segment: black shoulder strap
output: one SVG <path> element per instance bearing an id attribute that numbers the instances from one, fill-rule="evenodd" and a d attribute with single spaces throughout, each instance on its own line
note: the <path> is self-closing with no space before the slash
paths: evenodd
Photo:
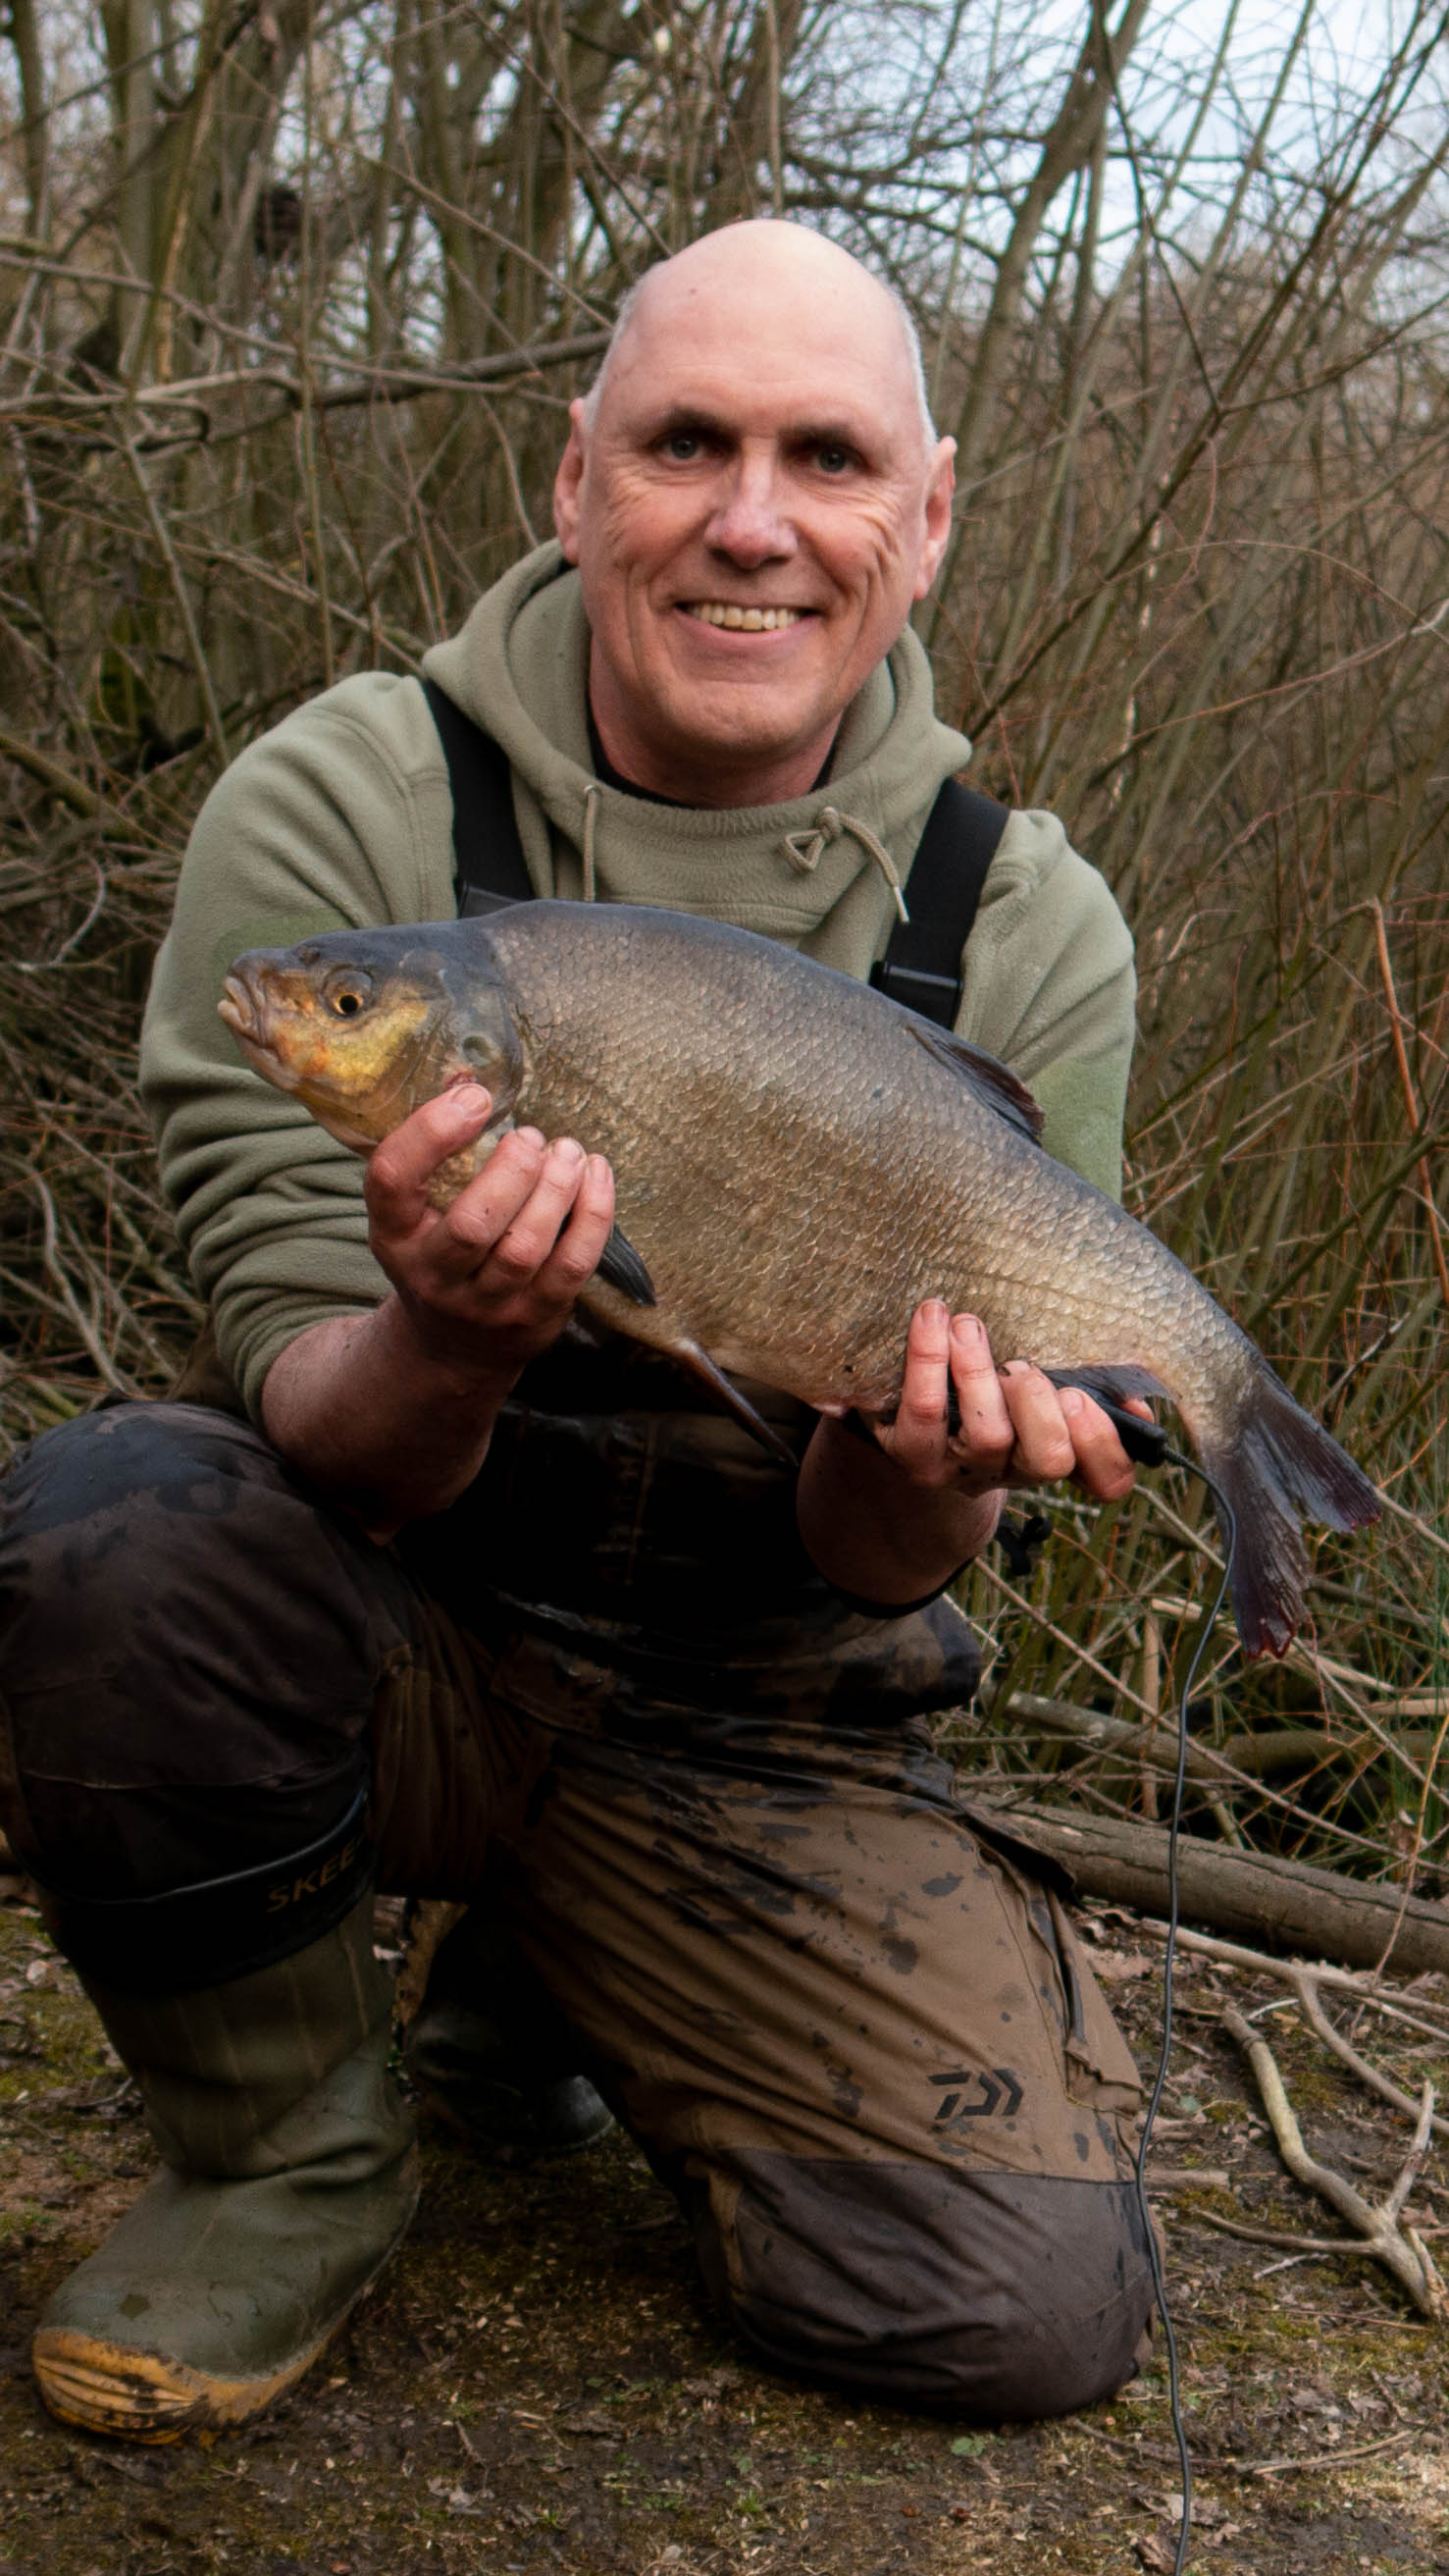
<path id="1" fill-rule="evenodd" d="M 872 968 L 870 982 L 891 998 L 950 1029 L 960 1009 L 963 951 L 977 912 L 985 878 L 1008 819 L 1008 808 L 949 777 L 943 784 L 925 826 L 904 888 L 911 919 L 896 925 L 884 955 Z"/>
<path id="2" fill-rule="evenodd" d="M 429 678 L 421 683 L 445 753 L 452 796 L 456 895 L 460 916 L 485 914 L 533 896 L 514 811 L 509 761 L 499 744 Z"/>

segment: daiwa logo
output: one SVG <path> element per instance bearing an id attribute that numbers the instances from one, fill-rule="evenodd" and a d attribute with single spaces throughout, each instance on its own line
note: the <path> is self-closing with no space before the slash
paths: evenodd
<path id="1" fill-rule="evenodd" d="M 933 2126 L 957 2125 L 968 2120 L 991 2117 L 999 2112 L 1004 2118 L 1014 2117 L 1021 2104 L 1024 2088 L 1011 2070 L 999 2067 L 991 2071 L 969 2070 L 941 2074 L 929 2079 L 933 2086 L 943 2089 L 943 2098 L 932 2122 Z"/>

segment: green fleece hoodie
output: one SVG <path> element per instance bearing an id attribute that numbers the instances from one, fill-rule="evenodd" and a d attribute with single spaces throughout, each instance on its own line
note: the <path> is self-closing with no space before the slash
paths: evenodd
<path id="1" fill-rule="evenodd" d="M 328 928 L 445 918 L 454 912 L 451 801 L 445 759 L 417 681 L 368 672 L 334 686 L 243 752 L 206 800 L 184 862 L 172 927 L 159 955 L 142 1045 L 142 1087 L 159 1140 L 162 1175 L 199 1290 L 211 1304 L 222 1361 L 255 1417 L 268 1368 L 291 1339 L 314 1323 L 375 1304 L 387 1287 L 368 1250 L 361 1163 L 243 1063 L 215 1011 L 225 969 L 246 947 L 288 945 Z M 904 877 L 941 782 L 969 759 L 969 744 L 935 718 L 927 656 L 908 630 L 845 713 L 826 785 L 784 806 L 688 811 L 626 794 L 593 777 L 586 719 L 587 628 L 578 579 L 552 544 L 529 556 L 479 601 L 461 634 L 427 654 L 424 669 L 501 742 L 513 766 L 515 811 L 532 881 L 540 896 L 581 897 L 587 849 L 597 899 L 667 904 L 782 939 L 859 978 L 884 951 L 897 910 L 891 876 Z M 1108 890 L 1047 813 L 1015 812 L 1006 825 L 967 950 L 960 1032 L 1010 1063 L 1043 1103 L 1048 1149 L 1115 1192 L 1135 997 L 1129 937 Z"/>

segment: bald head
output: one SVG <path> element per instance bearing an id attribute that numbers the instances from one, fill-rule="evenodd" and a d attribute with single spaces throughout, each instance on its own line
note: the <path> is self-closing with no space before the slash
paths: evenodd
<path id="1" fill-rule="evenodd" d="M 726 290 L 734 298 L 766 296 L 785 307 L 824 296 L 828 307 L 846 317 L 858 315 L 865 330 L 878 339 L 893 374 L 899 369 L 914 405 L 923 448 L 934 449 L 936 442 L 918 333 L 904 298 L 828 237 L 791 222 L 760 218 L 721 228 L 646 271 L 626 295 L 584 409 L 590 427 L 597 419 L 609 374 L 636 332 L 651 337 L 668 331 L 671 313 Z"/>
<path id="2" fill-rule="evenodd" d="M 931 433 L 914 336 L 901 304 L 850 255 L 820 235 L 783 222 L 754 221 L 718 231 L 650 271 L 625 307 L 594 393 L 571 406 L 571 433 L 555 485 L 555 523 L 566 558 L 578 566 L 591 636 L 590 699 L 598 734 L 613 765 L 636 785 L 687 804 L 737 806 L 786 802 L 805 793 L 821 772 L 845 709 L 894 642 L 939 565 L 949 533 L 953 443 Z"/>

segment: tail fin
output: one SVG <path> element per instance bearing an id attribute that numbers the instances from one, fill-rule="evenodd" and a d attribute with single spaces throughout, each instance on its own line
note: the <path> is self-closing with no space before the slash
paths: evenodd
<path id="1" fill-rule="evenodd" d="M 1234 1610 L 1244 1649 L 1250 1656 L 1283 1655 L 1302 1621 L 1310 1564 L 1299 1526 L 1302 1517 L 1342 1532 L 1377 1519 L 1382 1508 L 1375 1488 L 1333 1438 L 1299 1407 L 1266 1363 L 1259 1363 L 1249 1404 L 1231 1443 L 1219 1449 L 1202 1443 L 1203 1467 L 1225 1496 L 1236 1526 L 1234 1537 L 1219 1508 L 1219 1522 L 1229 1559 Z"/>

